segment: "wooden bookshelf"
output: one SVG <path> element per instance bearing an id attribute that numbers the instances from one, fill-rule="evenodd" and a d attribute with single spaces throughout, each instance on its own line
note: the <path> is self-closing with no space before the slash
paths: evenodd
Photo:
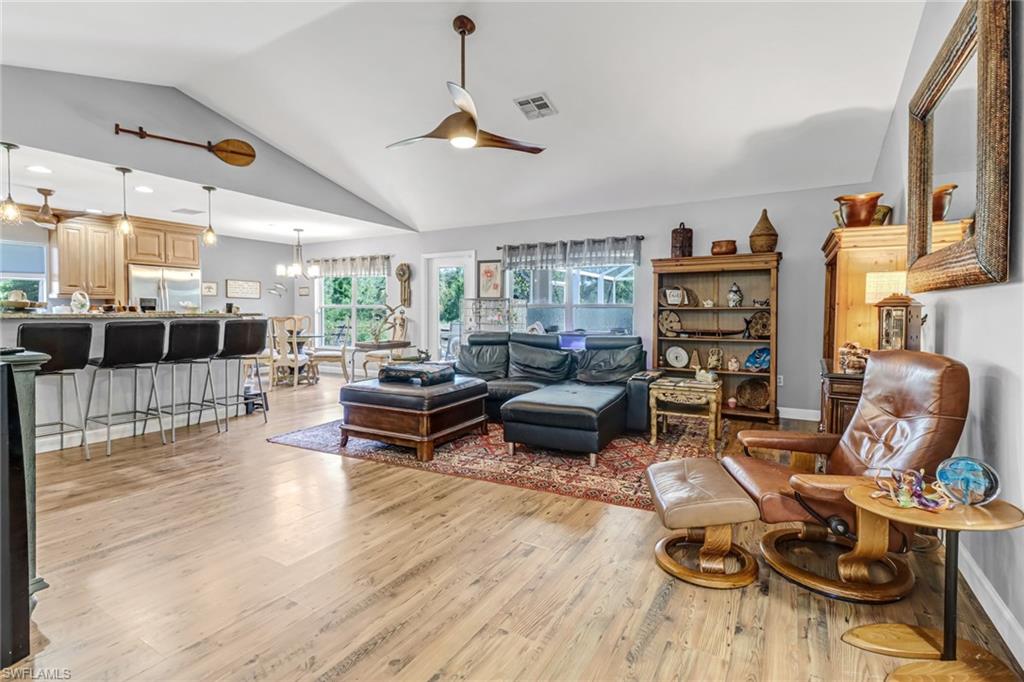
<path id="1" fill-rule="evenodd" d="M 721 347 L 724 356 L 722 369 L 715 369 L 723 384 L 723 414 L 746 420 L 764 420 L 775 424 L 778 420 L 777 385 L 778 293 L 778 271 L 782 253 L 765 253 L 652 260 L 655 300 L 652 338 L 656 339 L 656 349 L 652 355 L 654 367 L 675 375 L 685 376 L 694 373 L 693 369 L 672 367 L 665 361 L 665 352 L 672 346 L 682 346 L 690 355 L 695 349 L 701 357 L 702 366 L 707 367 L 708 351 Z M 740 383 L 752 377 L 761 377 L 768 383 L 769 403 L 765 410 L 755 410 L 739 406 L 730 409 L 724 401 L 734 396 Z M 742 367 L 748 355 L 757 347 L 769 347 L 771 355 L 768 371 L 754 372 L 745 370 L 731 371 L 726 368 L 729 357 L 736 356 Z M 771 317 L 769 338 L 745 338 L 740 334 L 718 336 L 718 332 L 735 332 L 745 328 L 747 318 L 759 311 L 768 311 Z M 694 292 L 700 300 L 697 307 L 665 304 L 660 294 L 663 288 L 683 286 Z M 679 316 L 685 335 L 669 336 L 659 327 L 659 315 L 668 309 Z M 744 293 L 743 305 L 736 307 L 727 306 L 727 294 L 734 281 Z M 769 299 L 768 307 L 752 306 L 753 299 Z M 702 302 L 709 299 L 715 304 L 704 308 Z"/>

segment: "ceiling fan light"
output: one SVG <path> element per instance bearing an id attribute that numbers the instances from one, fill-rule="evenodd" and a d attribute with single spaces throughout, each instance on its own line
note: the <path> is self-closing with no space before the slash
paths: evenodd
<path id="1" fill-rule="evenodd" d="M 126 236 L 132 235 L 134 230 L 133 225 L 127 215 L 123 213 L 117 222 L 117 230 L 119 234 Z"/>
<path id="2" fill-rule="evenodd" d="M 320 277 L 320 267 L 316 264 L 310 264 L 307 269 L 307 276 L 310 278 L 316 278 Z"/>
<path id="3" fill-rule="evenodd" d="M 282 264 L 278 264 L 276 267 L 276 276 L 283 277 L 288 276 L 288 270 L 286 265 Z"/>
<path id="4" fill-rule="evenodd" d="M 5 224 L 21 223 L 21 213 L 20 208 L 9 193 L 0 205 L 0 221 Z"/>
<path id="5" fill-rule="evenodd" d="M 463 135 L 458 135 L 449 139 L 450 144 L 457 149 L 467 149 L 475 147 L 477 143 L 476 138 Z"/>

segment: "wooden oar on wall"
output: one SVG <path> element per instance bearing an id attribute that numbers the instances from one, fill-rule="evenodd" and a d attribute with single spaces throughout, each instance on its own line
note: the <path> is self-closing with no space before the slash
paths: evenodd
<path id="1" fill-rule="evenodd" d="M 205 149 L 226 163 L 236 166 L 249 166 L 255 159 L 255 150 L 251 144 L 242 140 L 229 138 L 213 143 L 209 141 L 202 143 L 178 139 L 151 133 L 146 131 L 141 125 L 136 129 L 123 128 L 119 123 L 115 123 L 114 131 L 116 136 L 122 133 L 133 135 L 141 139 L 151 138 Z"/>

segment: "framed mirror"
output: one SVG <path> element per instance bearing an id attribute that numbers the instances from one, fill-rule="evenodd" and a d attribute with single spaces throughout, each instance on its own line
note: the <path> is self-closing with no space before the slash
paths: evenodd
<path id="1" fill-rule="evenodd" d="M 1011 47 L 1010 0 L 968 0 L 910 102 L 908 204 L 908 287 L 911 293 L 1002 282 L 1008 279 L 1008 248 L 1010 217 Z M 945 219 L 974 218 L 963 239 L 943 248 L 932 248 L 932 218 L 941 218 L 942 206 L 963 215 L 949 214 Z M 954 194 L 943 198 L 940 193 L 951 184 L 959 185 Z M 973 188 L 973 207 L 963 199 L 970 199 Z"/>

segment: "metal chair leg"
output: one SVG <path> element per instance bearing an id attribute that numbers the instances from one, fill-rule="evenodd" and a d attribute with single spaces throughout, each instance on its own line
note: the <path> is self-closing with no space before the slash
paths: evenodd
<path id="1" fill-rule="evenodd" d="M 260 373 L 260 366 L 258 358 L 254 361 L 255 365 L 257 386 L 260 397 L 265 425 L 268 421 L 268 414 L 269 408 L 266 394 L 264 392 L 262 385 L 262 381 Z"/>
<path id="2" fill-rule="evenodd" d="M 207 386 L 213 396 L 212 404 L 217 432 L 221 433 L 220 421 L 217 413 L 215 392 L 212 377 L 212 362 L 206 362 L 206 376 L 204 382 L 204 387 L 201 401 L 200 416 L 199 418 L 201 423 L 202 414 L 205 406 Z"/>
<path id="3" fill-rule="evenodd" d="M 160 428 L 162 444 L 166 446 L 167 442 L 162 417 L 162 408 L 160 402 L 159 393 L 157 389 L 156 365 L 150 367 L 151 378 L 153 386 L 152 394 L 155 398 L 157 410 L 156 410 L 159 428 Z"/>
<path id="4" fill-rule="evenodd" d="M 172 364 L 168 366 L 171 374 L 171 387 L 170 398 L 171 402 L 170 406 L 171 410 L 171 442 L 176 443 L 176 406 L 177 402 L 176 397 L 176 365 Z"/>
<path id="5" fill-rule="evenodd" d="M 59 379 L 58 383 L 59 399 L 58 403 L 59 407 L 58 409 L 59 413 L 58 417 L 59 421 L 60 434 L 59 439 L 60 445 L 60 449 L 64 450 L 64 421 L 64 375 L 63 372 L 58 375 Z"/>
<path id="6" fill-rule="evenodd" d="M 137 417 L 138 403 L 137 399 L 138 395 L 138 369 L 137 367 L 133 369 L 132 411 L 133 423 L 132 421 L 133 437 L 138 436 L 137 427 L 138 422 L 133 419 Z M 143 433 L 145 433 L 145 424 L 144 429 Z"/>
<path id="7" fill-rule="evenodd" d="M 111 433 L 112 411 L 112 387 L 114 370 L 109 368 L 108 373 L 107 402 L 106 442 L 106 454 L 109 458 L 111 454 Z"/>
<path id="8" fill-rule="evenodd" d="M 142 435 L 145 436 L 148 427 L 148 423 L 152 409 L 153 400 L 156 389 L 156 375 L 154 371 L 153 377 L 153 381 L 151 385 L 151 390 L 147 400 L 146 411 L 146 417 L 143 423 Z M 154 368 L 157 372 L 159 369 L 159 365 Z"/>
<path id="9" fill-rule="evenodd" d="M 235 405 L 235 417 L 237 418 L 240 414 L 239 410 L 241 406 L 239 398 L 241 397 L 244 392 L 244 388 L 242 384 L 242 359 L 239 357 L 238 362 L 236 380 L 235 388 L 236 386 Z"/>
<path id="10" fill-rule="evenodd" d="M 189 361 L 188 365 L 187 398 L 186 396 L 187 414 L 187 426 L 191 426 L 192 414 L 191 405 L 192 407 L 192 385 L 193 363 Z M 200 415 L 200 423 L 201 421 L 201 413 Z"/>
<path id="11" fill-rule="evenodd" d="M 224 399 L 225 431 L 229 431 L 229 412 L 228 400 L 229 390 L 229 360 L 225 359 L 224 361 Z"/>
<path id="12" fill-rule="evenodd" d="M 82 411 L 76 372 L 71 374 L 75 400 L 75 405 L 81 427 L 81 441 L 85 454 L 85 458 L 87 461 L 91 460 L 91 456 L 87 439 L 86 428 L 87 424 Z"/>
<path id="13" fill-rule="evenodd" d="M 86 422 L 88 420 L 90 413 L 94 387 L 95 387 L 96 379 L 99 369 L 94 369 L 90 383 L 85 415 L 86 413 Z"/>

